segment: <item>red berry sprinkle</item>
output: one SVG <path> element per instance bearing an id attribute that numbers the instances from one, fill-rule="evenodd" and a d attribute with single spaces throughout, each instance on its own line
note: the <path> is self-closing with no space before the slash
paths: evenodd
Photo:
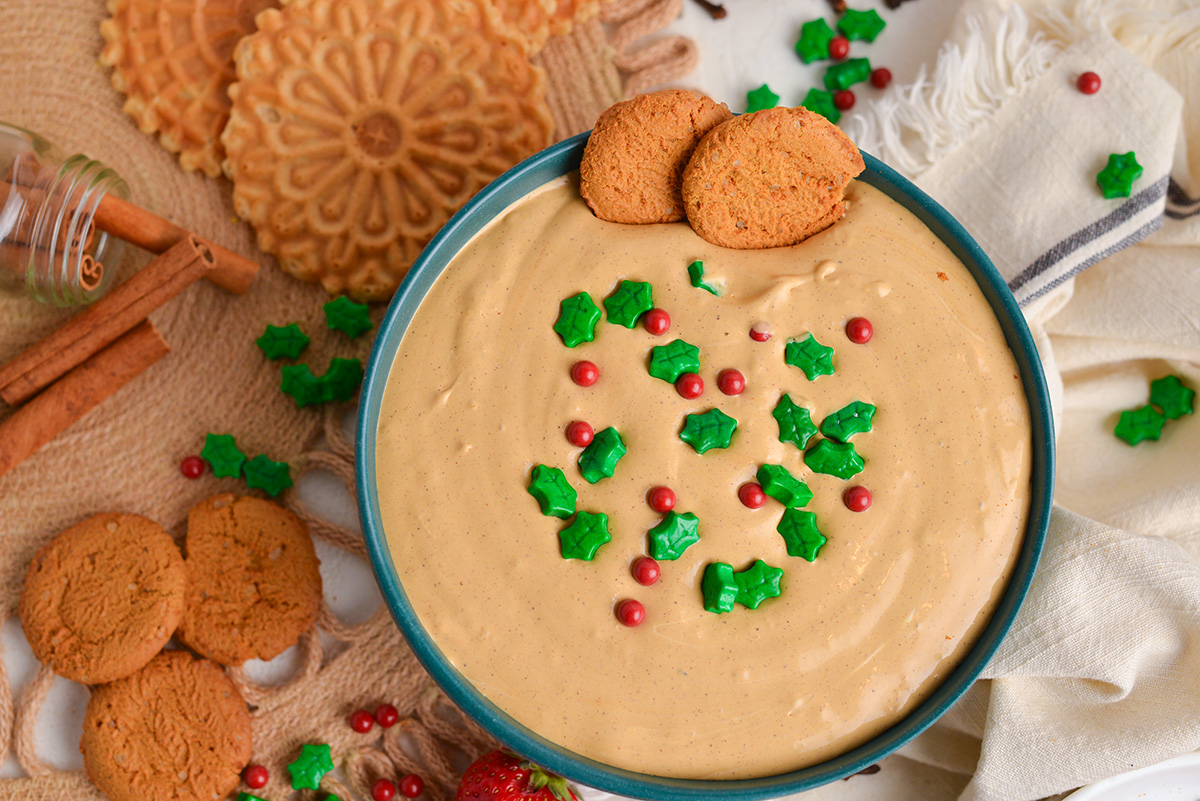
<path id="1" fill-rule="evenodd" d="M 269 771 L 264 765 L 250 765 L 243 771 L 243 780 L 247 786 L 253 789 L 259 789 L 265 786 L 269 780 Z"/>
<path id="2" fill-rule="evenodd" d="M 650 492 L 648 496 L 648 502 L 650 507 L 656 512 L 660 514 L 665 514 L 673 509 L 676 504 L 676 495 L 674 491 L 667 487 L 663 486 L 656 486 Z"/>
<path id="3" fill-rule="evenodd" d="M 375 801 L 392 801 L 396 793 L 396 787 L 394 783 L 389 780 L 384 778 L 379 778 L 372 784 L 371 791 L 372 796 Z"/>
<path id="4" fill-rule="evenodd" d="M 574 364 L 571 369 L 571 378 L 578 385 L 584 387 L 589 387 L 595 384 L 599 377 L 599 368 L 593 362 L 587 361 L 579 361 Z"/>
<path id="5" fill-rule="evenodd" d="M 654 558 L 647 556 L 643 556 L 638 558 L 632 563 L 631 570 L 633 576 L 640 585 L 649 586 L 657 582 L 661 574 L 661 569 L 659 564 Z"/>
<path id="6" fill-rule="evenodd" d="M 180 469 L 185 478 L 194 479 L 198 478 L 204 474 L 206 467 L 204 460 L 200 457 L 195 455 L 191 455 L 183 459 L 180 465 Z"/>
<path id="7" fill-rule="evenodd" d="M 1098 92 L 1101 87 L 1101 79 L 1099 75 L 1094 72 L 1088 71 L 1081 74 L 1077 80 L 1077 87 L 1080 92 L 1090 95 Z"/>
<path id="8" fill-rule="evenodd" d="M 670 315 L 664 309 L 654 308 L 645 314 L 642 319 L 645 330 L 651 334 L 657 336 L 663 335 L 670 329 L 671 323 Z"/>
<path id="9" fill-rule="evenodd" d="M 854 486 L 847 489 L 843 495 L 843 500 L 847 508 L 855 512 L 863 512 L 870 508 L 872 501 L 872 497 L 870 491 L 866 488 L 862 486 Z"/>
<path id="10" fill-rule="evenodd" d="M 755 323 L 750 330 L 750 338 L 757 342 L 764 342 L 770 339 L 772 334 L 769 325 L 765 323 Z"/>
<path id="11" fill-rule="evenodd" d="M 739 487 L 738 492 L 739 499 L 747 508 L 756 509 L 762 507 L 765 502 L 766 496 L 761 485 L 755 482 L 747 482 Z"/>
<path id="12" fill-rule="evenodd" d="M 855 104 L 856 98 L 853 92 L 847 89 L 836 92 L 833 97 L 834 104 L 837 109 L 844 111 L 851 109 Z"/>
<path id="13" fill-rule="evenodd" d="M 404 797 L 412 799 L 421 795 L 424 789 L 424 783 L 421 777 L 415 774 L 407 774 L 400 778 L 399 787 L 399 791 Z"/>
<path id="14" fill-rule="evenodd" d="M 676 389 L 681 396 L 687 399 L 694 399 L 699 397 L 703 394 L 704 388 L 704 380 L 697 374 L 688 372 L 680 375 L 675 384 Z"/>
<path id="15" fill-rule="evenodd" d="M 857 344 L 865 344 L 873 337 L 873 327 L 868 319 L 861 317 L 855 317 L 848 322 L 845 329 L 847 337 L 853 342 Z"/>
<path id="16" fill-rule="evenodd" d="M 643 622 L 645 618 L 645 609 L 642 603 L 634 599 L 625 599 L 618 603 L 616 609 L 616 615 L 620 622 L 625 625 L 631 627 L 637 626 Z"/>
<path id="17" fill-rule="evenodd" d="M 889 69 L 885 67 L 881 67 L 873 70 L 870 76 L 870 82 L 872 86 L 878 89 L 885 89 L 890 83 L 893 76 Z"/>
<path id="18" fill-rule="evenodd" d="M 361 709 L 352 713 L 349 720 L 350 725 L 353 730 L 359 733 L 368 733 L 373 727 L 375 722 L 371 714 L 365 710 Z"/>
<path id="19" fill-rule="evenodd" d="M 838 36 L 830 40 L 828 47 L 829 57 L 835 59 L 843 59 L 849 54 L 850 46 L 849 40 L 843 36 Z"/>
<path id="20" fill-rule="evenodd" d="M 731 396 L 739 395 L 745 390 L 746 382 L 744 375 L 737 369 L 730 368 L 721 371 L 718 375 L 717 380 L 717 384 L 718 388 L 723 394 Z"/>
<path id="21" fill-rule="evenodd" d="M 571 444 L 577 447 L 586 447 L 594 440 L 594 429 L 590 424 L 584 421 L 573 421 L 566 427 L 566 437 Z"/>
<path id="22" fill-rule="evenodd" d="M 383 728 L 389 728 L 395 725 L 399 719 L 399 713 L 395 706 L 388 704 L 383 704 L 376 709 L 374 717 L 377 723 Z"/>

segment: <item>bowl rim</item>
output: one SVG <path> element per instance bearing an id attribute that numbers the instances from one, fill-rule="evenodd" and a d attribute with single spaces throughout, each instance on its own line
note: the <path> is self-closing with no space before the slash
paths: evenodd
<path id="1" fill-rule="evenodd" d="M 403 281 L 380 324 L 365 373 L 357 422 L 355 468 L 359 515 L 373 571 L 389 610 L 419 661 L 449 698 L 477 723 L 514 751 L 573 781 L 618 795 L 662 801 L 695 801 L 716 796 L 733 801 L 755 801 L 808 790 L 855 773 L 889 755 L 929 727 L 963 695 L 985 667 L 1009 629 L 1030 586 L 1043 547 L 1050 516 L 1054 478 L 1054 434 L 1050 400 L 1040 359 L 1022 311 L 991 261 L 960 223 L 924 192 L 879 160 L 863 152 L 866 168 L 859 178 L 887 193 L 921 219 L 968 268 L 996 314 L 1008 345 L 1016 358 L 1030 412 L 1032 443 L 1031 497 L 1025 536 L 1007 588 L 975 645 L 932 694 L 892 726 L 856 748 L 817 764 L 774 776 L 726 780 L 668 778 L 612 767 L 560 747 L 531 731 L 492 704 L 452 667 L 419 621 L 400 584 L 383 531 L 375 485 L 375 437 L 384 391 L 399 344 L 417 308 L 452 256 L 493 217 L 532 190 L 577 168 L 590 132 L 583 132 L 541 151 L 498 177 L 461 208 L 428 244 Z"/>

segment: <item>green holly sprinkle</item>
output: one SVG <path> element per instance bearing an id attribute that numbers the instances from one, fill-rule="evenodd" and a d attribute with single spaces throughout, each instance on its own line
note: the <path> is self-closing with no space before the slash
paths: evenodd
<path id="1" fill-rule="evenodd" d="M 871 68 L 868 58 L 853 58 L 837 64 L 828 68 L 824 76 L 824 84 L 830 92 L 845 90 L 858 83 L 869 79 Z"/>
<path id="2" fill-rule="evenodd" d="M 356 358 L 333 358 L 327 371 L 320 379 L 322 390 L 322 401 L 345 401 L 350 399 L 357 390 L 363 379 L 363 370 L 360 360 Z"/>
<path id="3" fill-rule="evenodd" d="M 826 437 L 839 442 L 847 442 L 852 435 L 870 431 L 872 427 L 872 419 L 877 407 L 870 404 L 858 401 L 854 401 L 836 412 L 826 417 L 822 422 L 820 430 Z"/>
<path id="4" fill-rule="evenodd" d="M 1182 383 L 1181 379 L 1174 375 L 1169 375 L 1152 382 L 1150 386 L 1150 403 L 1159 408 L 1165 417 L 1172 420 L 1177 419 L 1185 415 L 1193 413 L 1195 392 Z"/>
<path id="5" fill-rule="evenodd" d="M 310 338 L 304 334 L 295 322 L 283 327 L 267 325 L 264 334 L 255 341 L 268 359 L 274 360 L 284 358 L 296 359 L 310 342 Z"/>
<path id="6" fill-rule="evenodd" d="M 301 748 L 300 756 L 287 766 L 292 778 L 292 786 L 293 790 L 306 789 L 317 789 L 323 776 L 334 768 L 331 756 L 330 746 L 326 744 L 304 744 Z"/>
<path id="7" fill-rule="evenodd" d="M 591 561 L 600 547 L 612 539 L 608 529 L 608 518 L 607 514 L 581 511 L 576 516 L 574 521 L 559 533 L 561 555 L 565 559 L 579 559 L 585 561 Z"/>
<path id="8" fill-rule="evenodd" d="M 1143 174 L 1143 167 L 1137 162 L 1135 152 L 1131 151 L 1123 154 L 1110 154 L 1106 167 L 1097 174 L 1096 179 L 1105 198 L 1112 199 L 1131 196 L 1132 184 Z"/>
<path id="9" fill-rule="evenodd" d="M 804 372 L 807 378 L 811 381 L 822 375 L 830 375 L 834 373 L 833 357 L 834 353 L 833 348 L 821 345 L 810 333 L 804 341 L 789 341 L 785 347 L 785 364 L 799 368 Z"/>
<path id="10" fill-rule="evenodd" d="M 650 283 L 622 280 L 618 288 L 607 298 L 603 301 L 610 322 L 633 330 L 642 315 L 653 308 L 652 287 Z"/>
<path id="11" fill-rule="evenodd" d="M 703 261 L 696 260 L 689 264 L 687 269 L 691 286 L 702 289 L 716 296 L 720 296 L 720 290 L 716 287 L 704 281 L 703 279 L 705 271 Z"/>
<path id="12" fill-rule="evenodd" d="M 794 403 L 786 392 L 777 403 L 772 413 L 779 426 L 779 442 L 793 442 L 801 451 L 805 448 L 808 442 L 818 431 L 816 424 L 812 420 L 809 410 Z"/>
<path id="13" fill-rule="evenodd" d="M 817 528 L 815 513 L 796 509 L 786 509 L 777 528 L 784 540 L 787 552 L 790 556 L 803 558 L 810 562 L 814 561 L 827 539 Z"/>
<path id="14" fill-rule="evenodd" d="M 765 83 L 758 88 L 747 93 L 747 113 L 751 113 L 757 111 L 765 109 L 774 108 L 778 103 L 780 96 L 769 89 L 768 85 Z"/>
<path id="15" fill-rule="evenodd" d="M 825 117 L 833 124 L 837 124 L 841 117 L 841 112 L 837 109 L 832 93 L 817 88 L 813 88 L 808 91 L 801 105 L 807 109 Z"/>
<path id="16" fill-rule="evenodd" d="M 749 568 L 733 575 L 737 590 L 736 601 L 751 609 L 756 609 L 767 598 L 778 597 L 781 593 L 780 584 L 783 573 L 783 569 L 773 567 L 759 559 Z"/>
<path id="17" fill-rule="evenodd" d="M 248 487 L 264 490 L 272 497 L 276 497 L 285 489 L 293 485 L 289 465 L 285 462 L 277 462 L 270 459 L 265 454 L 260 454 L 244 464 L 243 471 Z"/>
<path id="18" fill-rule="evenodd" d="M 762 464 L 756 474 L 756 479 L 762 487 L 765 494 L 777 500 L 787 508 L 798 508 L 806 506 L 812 498 L 813 494 L 807 485 L 790 474 L 788 470 L 781 465 L 771 464 Z"/>
<path id="19" fill-rule="evenodd" d="M 847 9 L 837 23 L 837 29 L 850 41 L 860 40 L 872 43 L 881 31 L 886 27 L 886 23 L 874 9 L 863 11 L 859 10 Z"/>
<path id="20" fill-rule="evenodd" d="M 578 462 L 581 473 L 590 484 L 594 484 L 604 478 L 609 478 L 614 474 L 616 465 L 628 451 L 615 427 L 609 427 L 595 434 L 593 441 L 584 450 L 580 455 Z"/>
<path id="21" fill-rule="evenodd" d="M 805 23 L 801 28 L 801 34 L 795 45 L 795 51 L 804 64 L 808 64 L 820 59 L 829 58 L 829 44 L 835 35 L 832 29 L 822 17 Z"/>
<path id="22" fill-rule="evenodd" d="M 836 443 L 828 439 L 822 439 L 806 453 L 804 459 L 809 468 L 816 472 L 835 476 L 844 480 L 852 477 L 864 468 L 864 463 L 852 443 Z"/>
<path id="23" fill-rule="evenodd" d="M 1118 422 L 1114 429 L 1114 435 L 1133 446 L 1144 440 L 1158 440 L 1167 418 L 1151 405 L 1148 404 L 1138 409 L 1121 412 Z"/>
<path id="24" fill-rule="evenodd" d="M 679 558 L 687 548 L 699 541 L 700 537 L 698 531 L 699 521 L 695 514 L 669 511 L 661 522 L 648 531 L 650 556 L 657 560 L 674 560 Z"/>
<path id="25" fill-rule="evenodd" d="M 567 347 L 573 348 L 584 342 L 594 341 L 596 325 L 602 314 L 587 292 L 581 292 L 560 302 L 560 315 L 553 327 Z"/>
<path id="26" fill-rule="evenodd" d="M 292 397 L 301 408 L 323 402 L 325 398 L 325 386 L 321 379 L 315 376 L 306 364 L 285 365 L 282 369 L 281 388 L 282 392 Z"/>
<path id="27" fill-rule="evenodd" d="M 239 792 L 236 801 L 265 801 L 265 799 L 255 796 L 245 792 Z"/>
<path id="28" fill-rule="evenodd" d="M 716 613 L 726 613 L 732 611 L 738 594 L 738 588 L 732 567 L 729 563 L 718 562 L 709 564 L 706 568 L 701 581 L 701 588 L 705 610 Z"/>
<path id="29" fill-rule="evenodd" d="M 565 519 L 575 513 L 577 493 L 567 480 L 561 469 L 540 464 L 533 468 L 528 491 L 537 501 L 543 515 Z"/>
<path id="30" fill-rule="evenodd" d="M 341 296 L 323 305 L 328 328 L 341 331 L 350 337 L 355 338 L 371 328 L 372 324 L 369 315 L 369 308 L 366 304 L 356 303 L 345 296 Z"/>
<path id="31" fill-rule="evenodd" d="M 200 455 L 211 467 L 215 476 L 220 477 L 239 477 L 247 458 L 243 452 L 238 448 L 232 435 L 220 435 L 208 433 Z"/>
<path id="32" fill-rule="evenodd" d="M 737 421 L 716 408 L 702 414 L 688 414 L 679 436 L 681 440 L 691 445 L 699 455 L 713 448 L 729 448 L 732 436 L 737 428 Z"/>
<path id="33" fill-rule="evenodd" d="M 650 375 L 672 384 L 685 372 L 699 372 L 699 348 L 681 339 L 677 339 L 665 345 L 656 346 L 651 349 L 648 371 Z"/>

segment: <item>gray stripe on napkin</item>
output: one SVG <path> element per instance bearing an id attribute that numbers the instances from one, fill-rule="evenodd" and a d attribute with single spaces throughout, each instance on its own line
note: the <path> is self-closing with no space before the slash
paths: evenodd
<path id="1" fill-rule="evenodd" d="M 1029 295 L 1019 300 L 1019 305 L 1025 306 L 1045 294 L 1088 267 L 1105 258 L 1144 239 L 1162 227 L 1163 223 L 1163 217 L 1156 217 L 1131 234 L 1113 245 L 1087 257 L 1083 261 L 1067 272 L 1055 278 Z"/>
<path id="2" fill-rule="evenodd" d="M 1171 219 L 1179 220 L 1200 214 L 1200 198 L 1190 198 L 1180 185 L 1171 178 L 1167 191 L 1167 202 L 1164 214 Z"/>

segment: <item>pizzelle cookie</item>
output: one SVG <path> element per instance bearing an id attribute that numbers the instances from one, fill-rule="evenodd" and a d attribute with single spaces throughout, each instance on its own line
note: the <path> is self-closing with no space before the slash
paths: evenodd
<path id="1" fill-rule="evenodd" d="M 291 645 L 313 624 L 320 605 L 322 585 L 314 548 L 305 523 L 285 508 L 265 500 L 222 493 L 200 503 L 189 512 L 185 543 L 188 586 L 184 616 L 177 635 L 181 641 L 202 655 L 226 665 L 239 665 L 250 658 L 271 659 Z"/>
<path id="2" fill-rule="evenodd" d="M 793 245 L 833 224 L 845 214 L 844 189 L 865 167 L 861 153 L 843 132 L 823 117 L 804 108 L 779 107 L 743 115 L 714 128 L 698 144 L 684 172 L 682 193 L 688 220 L 697 233 L 709 242 L 730 248 L 751 249 Z"/>
<path id="3" fill-rule="evenodd" d="M 321 283 L 330 293 L 345 293 L 359 300 L 388 299 L 425 244 L 461 205 L 503 171 L 549 144 L 554 123 L 545 100 L 544 72 L 529 63 L 527 49 L 484 0 L 292 0 L 283 9 L 260 14 L 260 30 L 242 41 L 235 54 L 238 82 L 230 87 L 233 111 L 222 138 L 227 154 L 226 171 L 233 181 L 235 210 L 255 227 L 260 247 L 276 255 L 283 270 L 303 280 Z"/>
<path id="4" fill-rule="evenodd" d="M 727 107 L 698 92 L 670 89 L 641 95 L 613 105 L 599 116 L 586 146 L 580 168 L 580 193 L 599 218 L 613 222 L 643 224 L 679 221 L 685 217 L 681 188 L 684 169 L 698 142 L 713 128 L 733 116 Z"/>
<path id="5" fill-rule="evenodd" d="M 600 0 L 491 0 L 503 20 L 516 33 L 524 38 L 532 55 L 541 50 L 549 37 L 568 35 L 576 24 L 581 24 L 596 16 L 600 9 Z"/>
<path id="6" fill-rule="evenodd" d="M 101 684 L 129 675 L 150 661 L 166 644 L 183 616 L 186 574 L 182 557 L 172 537 L 158 524 L 140 516 L 124 514 L 98 514 L 62 532 L 32 559 L 18 604 L 22 624 L 34 655 L 58 674 L 85 684 Z"/>
<path id="7" fill-rule="evenodd" d="M 171 799 L 175 801 L 212 801 L 223 798 L 239 785 L 241 771 L 251 757 L 252 739 L 250 714 L 234 683 L 215 664 L 180 650 L 164 651 L 132 675 L 94 689 L 87 705 L 80 747 L 87 776 L 112 801 L 146 801 L 150 799 Z"/>

